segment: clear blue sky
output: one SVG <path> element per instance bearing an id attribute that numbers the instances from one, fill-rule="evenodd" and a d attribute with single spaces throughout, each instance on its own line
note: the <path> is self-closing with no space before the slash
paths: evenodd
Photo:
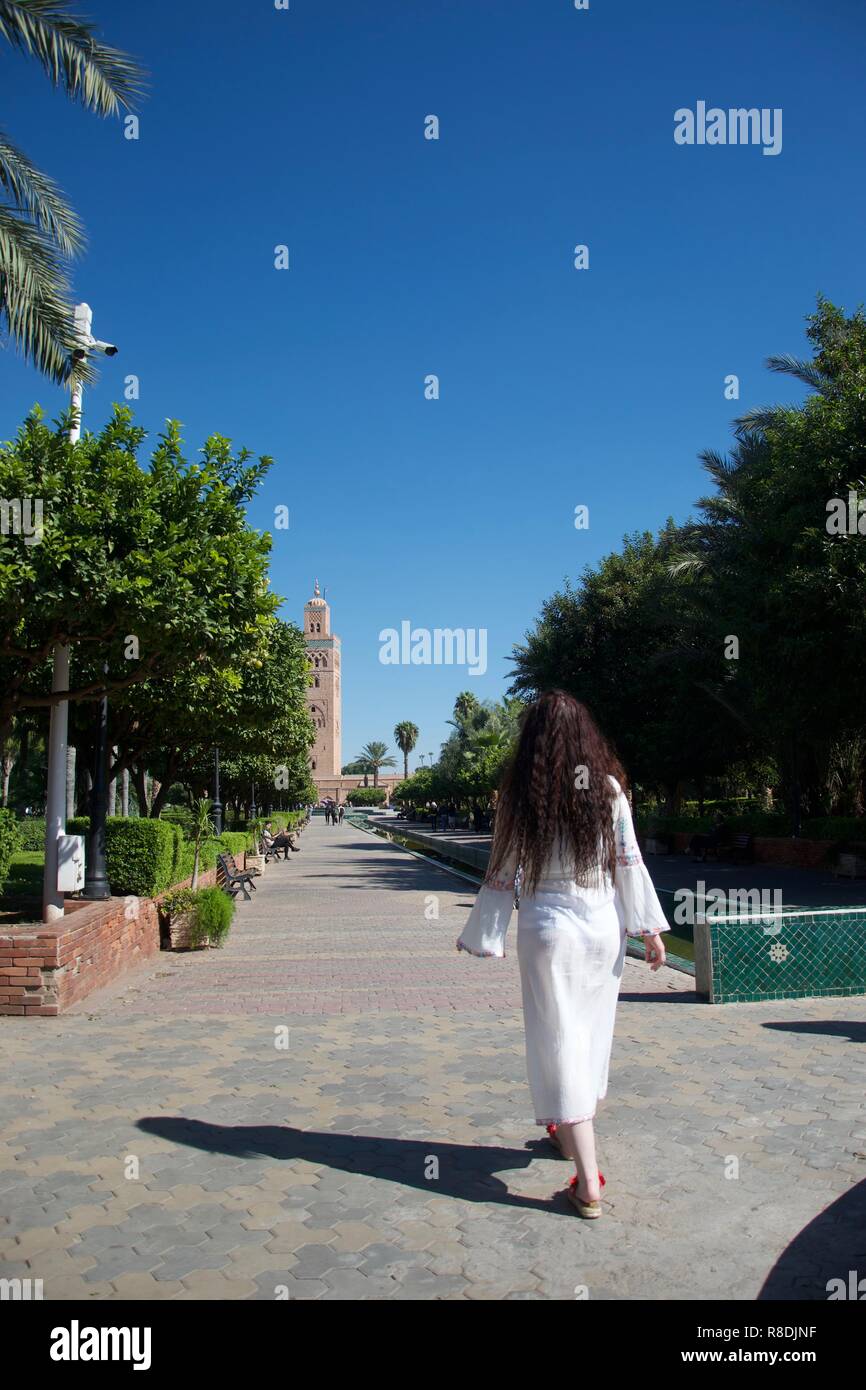
<path id="1" fill-rule="evenodd" d="M 128 371 L 141 377 L 137 418 L 154 433 L 168 416 L 181 419 L 190 453 L 214 430 L 277 460 L 250 520 L 269 528 L 277 505 L 290 507 L 291 529 L 275 533 L 272 584 L 287 599 L 283 614 L 298 621 L 316 575 L 327 588 L 344 655 L 343 760 L 408 717 L 422 728 L 418 752 L 438 752 L 454 697 L 463 687 L 496 698 L 507 688 L 508 653 L 560 582 L 618 545 L 624 532 L 685 518 L 705 486 L 696 451 L 728 444 L 730 420 L 747 406 L 792 397 L 792 386 L 762 368 L 769 352 L 806 352 L 802 325 L 818 290 L 850 309 L 864 299 L 864 6 L 861 0 L 593 0 L 585 13 L 566 0 L 296 0 L 285 13 L 266 0 L 210 0 L 207 4 L 86 0 L 109 42 L 138 54 L 152 74 L 138 143 L 52 94 L 35 66 L 2 49 L 2 124 L 72 196 L 89 229 L 89 252 L 75 269 L 76 296 L 94 306 L 94 331 L 122 347 L 86 400 L 85 425 L 100 427 Z M 490 668 L 481 679 L 448 667 L 390 667 L 379 664 L 379 631 L 408 619 L 417 627 L 487 628 Z M 783 152 L 770 158 L 757 147 L 680 147 L 673 142 L 674 111 L 702 100 L 720 107 L 783 108 Z M 56 415 L 64 397 L 8 352 L 0 360 L 0 437 L 9 438 L 33 401 Z M 573 270 L 574 244 L 590 245 L 590 270 Z M 273 269 L 275 244 L 290 246 L 291 270 Z M 423 399 L 426 374 L 440 375 L 441 400 Z M 740 402 L 723 399 L 726 374 L 740 376 Z M 590 530 L 574 530 L 574 506 L 590 506 Z M 427 114 L 442 122 L 439 142 L 422 138 Z"/>

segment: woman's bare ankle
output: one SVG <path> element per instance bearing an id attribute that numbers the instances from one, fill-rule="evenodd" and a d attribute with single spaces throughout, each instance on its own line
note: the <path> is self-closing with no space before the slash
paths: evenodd
<path id="1" fill-rule="evenodd" d="M 583 1201 L 593 1201 L 600 1200 L 601 1190 L 600 1182 L 598 1176 L 594 1180 L 589 1180 L 578 1172 L 577 1191 L 578 1197 Z"/>

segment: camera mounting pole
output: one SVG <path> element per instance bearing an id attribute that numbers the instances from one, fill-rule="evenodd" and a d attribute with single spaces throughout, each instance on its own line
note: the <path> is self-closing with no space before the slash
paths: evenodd
<path id="1" fill-rule="evenodd" d="M 68 698 L 60 700 L 51 707 L 47 770 L 45 863 L 43 883 L 43 921 L 48 922 L 58 921 L 64 914 L 64 895 L 58 888 L 58 843 L 66 828 L 66 771 L 68 728 Z M 85 360 L 92 350 L 110 356 L 116 355 L 117 349 L 114 345 L 99 342 L 92 337 L 92 309 L 83 302 L 74 307 L 74 332 L 77 346 L 72 353 L 73 363 Z M 69 691 L 69 645 L 58 642 L 54 644 L 52 694 L 58 694 Z M 83 381 L 73 370 L 71 399 L 73 418 L 69 432 L 69 440 L 73 445 L 80 440 L 83 391 Z M 104 879 L 104 833 L 102 839 L 103 858 L 101 875 Z"/>

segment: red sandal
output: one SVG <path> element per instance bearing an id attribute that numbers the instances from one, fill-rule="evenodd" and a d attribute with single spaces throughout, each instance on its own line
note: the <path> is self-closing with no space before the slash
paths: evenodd
<path id="1" fill-rule="evenodd" d="M 562 1146 L 557 1133 L 557 1125 L 553 1123 L 546 1126 L 546 1130 L 548 1137 L 550 1143 L 560 1157 L 568 1158 Z"/>
<path id="2" fill-rule="evenodd" d="M 578 1179 L 576 1175 L 570 1182 L 566 1192 L 566 1196 L 575 1209 L 578 1215 L 585 1219 L 597 1219 L 602 1213 L 601 1201 L 597 1199 L 585 1203 L 577 1194 Z M 599 1171 L 599 1181 L 602 1188 L 606 1185 L 605 1177 Z"/>

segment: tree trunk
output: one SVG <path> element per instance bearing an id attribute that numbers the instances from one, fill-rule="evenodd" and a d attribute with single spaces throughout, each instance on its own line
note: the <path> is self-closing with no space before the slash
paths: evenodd
<path id="1" fill-rule="evenodd" d="M 171 784 L 171 778 L 167 777 L 162 783 L 154 783 L 155 794 L 152 800 L 150 814 L 151 818 L 158 818 L 164 805 L 165 805 Z"/>
<path id="2" fill-rule="evenodd" d="M 66 819 L 74 818 L 76 811 L 76 769 L 77 751 L 74 745 L 68 743 L 67 748 L 66 775 Z"/>
<path id="3" fill-rule="evenodd" d="M 111 777 L 108 786 L 106 815 L 112 817 L 116 816 L 117 783 L 116 769 L 115 775 Z M 110 751 L 110 756 L 112 763 L 116 763 L 119 755 L 119 751 L 117 747 L 113 747 Z"/>
<path id="4" fill-rule="evenodd" d="M 11 774 L 18 757 L 14 740 L 14 726 L 10 720 L 9 726 L 0 740 L 0 748 L 2 748 L 2 808 L 8 808 L 9 792 Z"/>
<path id="5" fill-rule="evenodd" d="M 143 767 L 139 765 L 133 769 L 133 779 L 138 801 L 139 813 L 139 817 L 147 817 L 150 815 L 147 791 L 147 775 Z"/>
<path id="6" fill-rule="evenodd" d="M 24 756 L 25 749 L 23 733 L 20 742 L 16 742 L 14 720 L 10 719 L 8 726 L 4 729 L 0 738 L 0 750 L 2 750 L 2 805 L 4 809 L 8 807 L 11 773 L 20 755 L 23 767 L 26 760 Z"/>
<path id="7" fill-rule="evenodd" d="M 409 752 L 404 749 L 404 780 L 408 780 L 409 775 L 408 764 Z"/>
<path id="8" fill-rule="evenodd" d="M 121 776 L 121 816 L 128 819 L 129 813 L 129 788 L 130 784 L 129 771 L 128 767 L 124 766 Z"/>
<path id="9" fill-rule="evenodd" d="M 10 758 L 4 753 L 2 761 L 2 808 L 8 808 L 9 789 L 11 774 L 14 764 L 14 758 Z"/>

